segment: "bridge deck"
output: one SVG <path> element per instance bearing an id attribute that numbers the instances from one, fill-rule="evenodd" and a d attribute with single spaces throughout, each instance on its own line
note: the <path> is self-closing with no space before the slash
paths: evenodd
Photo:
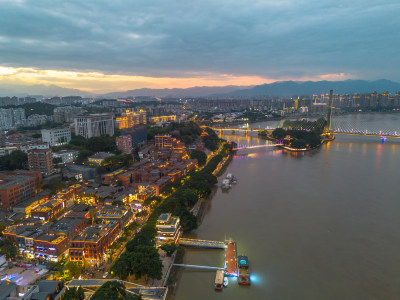
<path id="1" fill-rule="evenodd" d="M 225 246 L 224 242 L 216 241 L 201 240 L 195 239 L 188 239 L 183 238 L 179 239 L 179 245 L 186 246 L 204 248 L 216 248 L 223 249 L 226 247 Z"/>

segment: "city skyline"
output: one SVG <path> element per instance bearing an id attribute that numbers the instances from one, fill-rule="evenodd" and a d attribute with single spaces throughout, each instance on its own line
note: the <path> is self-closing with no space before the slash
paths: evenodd
<path id="1" fill-rule="evenodd" d="M 396 28 L 400 25 L 396 13 L 400 7 L 398 2 L 353 1 L 349 3 L 342 1 L 255 1 L 251 3 L 226 1 L 193 3 L 177 1 L 150 3 L 143 1 L 130 4 L 123 1 L 115 1 L 111 4 L 97 1 L 41 2 L 2 0 L 0 4 L 0 52 L 0 86 L 37 84 L 54 85 L 95 93 L 101 93 L 142 88 L 186 88 L 196 86 L 254 85 L 289 80 L 308 81 L 358 79 L 373 80 L 383 78 L 400 81 L 396 68 L 398 61 L 397 51 L 398 45 Z"/>

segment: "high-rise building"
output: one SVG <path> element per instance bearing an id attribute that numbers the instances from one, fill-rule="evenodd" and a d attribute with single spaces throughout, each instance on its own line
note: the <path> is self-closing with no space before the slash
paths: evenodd
<path id="1" fill-rule="evenodd" d="M 52 153 L 51 149 L 30 149 L 32 150 L 28 150 L 28 165 L 30 170 L 37 170 L 41 171 L 44 175 L 52 174 L 54 170 Z"/>
<path id="2" fill-rule="evenodd" d="M 71 139 L 71 131 L 69 127 L 67 128 L 46 129 L 41 130 L 42 137 L 42 141 L 43 143 L 47 143 L 51 146 L 58 146 L 69 143 Z"/>
<path id="3" fill-rule="evenodd" d="M 121 130 L 121 135 L 130 135 L 132 138 L 132 147 L 133 147 L 138 144 L 147 141 L 147 127 L 145 126 L 134 126 L 136 127 Z"/>
<path id="4" fill-rule="evenodd" d="M 74 120 L 74 116 L 78 115 L 83 113 L 83 109 L 80 107 L 69 106 L 66 106 L 62 107 L 56 107 L 53 112 L 54 112 L 54 122 L 56 123 L 73 122 Z"/>
<path id="5" fill-rule="evenodd" d="M 22 108 L 12 108 L 8 109 L 0 109 L 0 129 L 7 130 L 15 126 L 15 127 L 23 125 L 25 121 L 25 110 Z"/>
<path id="6" fill-rule="evenodd" d="M 159 149 L 172 149 L 173 145 L 173 139 L 171 135 L 159 135 L 155 136 L 155 147 Z"/>
<path id="7" fill-rule="evenodd" d="M 116 124 L 118 129 L 126 129 L 141 124 L 146 124 L 147 122 L 147 118 L 146 111 L 141 109 L 138 112 L 127 110 L 123 113 L 122 113 L 121 117 L 117 118 L 116 119 Z"/>
<path id="8" fill-rule="evenodd" d="M 106 135 L 110 135 L 110 136 L 114 135 L 114 115 L 109 113 L 102 113 L 104 114 L 80 115 L 74 117 L 75 134 L 80 135 L 86 138 L 89 138 L 97 136 Z"/>
<path id="9" fill-rule="evenodd" d="M 132 136 L 130 135 L 124 135 L 116 138 L 116 143 L 118 150 L 125 154 L 129 154 L 132 153 L 133 148 L 132 145 Z"/>

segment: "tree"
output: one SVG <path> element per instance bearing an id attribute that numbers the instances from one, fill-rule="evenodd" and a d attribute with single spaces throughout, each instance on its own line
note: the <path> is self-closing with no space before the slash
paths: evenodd
<path id="1" fill-rule="evenodd" d="M 22 151 L 18 150 L 16 150 L 5 156 L 0 157 L 0 168 L 3 170 L 12 170 L 21 169 L 25 168 L 28 158 L 27 159 L 27 154 Z"/>
<path id="2" fill-rule="evenodd" d="M 287 134 L 286 130 L 285 130 L 281 128 L 276 128 L 272 133 L 272 135 L 274 138 L 279 140 L 285 138 Z"/>
<path id="3" fill-rule="evenodd" d="M 158 196 L 151 196 L 153 197 L 146 198 L 143 203 L 144 206 L 149 206 L 153 201 L 157 204 L 161 202 L 162 201 L 162 197 Z"/>
<path id="4" fill-rule="evenodd" d="M 131 273 L 134 274 L 137 280 L 143 276 L 147 276 L 151 278 L 160 280 L 162 277 L 162 269 L 163 265 L 160 259 L 158 251 L 155 247 L 142 245 L 136 248 L 135 251 L 128 254 L 131 265 Z"/>
<path id="5" fill-rule="evenodd" d="M 53 159 L 53 164 L 57 164 L 62 163 L 62 158 L 60 157 L 56 157 L 54 158 Z"/>
<path id="6" fill-rule="evenodd" d="M 63 189 L 67 186 L 66 183 L 59 178 L 51 178 L 49 182 L 43 185 L 43 189 L 49 189 L 51 192 L 51 194 L 54 194 Z"/>
<path id="7" fill-rule="evenodd" d="M 160 249 L 164 250 L 167 254 L 168 257 L 171 257 L 173 253 L 177 250 L 178 246 L 174 243 L 167 243 L 163 244 L 160 248 Z"/>
<path id="8" fill-rule="evenodd" d="M 18 250 L 16 246 L 12 244 L 9 240 L 5 239 L 1 239 L 3 240 L 0 240 L 0 253 L 1 255 L 5 255 L 7 259 L 12 259 L 16 257 L 18 253 Z"/>
<path id="9" fill-rule="evenodd" d="M 0 223 L 0 237 L 4 236 L 3 235 L 3 231 L 6 227 L 6 224 L 4 223 Z"/>
<path id="10" fill-rule="evenodd" d="M 204 143 L 206 147 L 207 148 L 212 151 L 216 150 L 218 148 L 219 140 L 218 136 L 212 129 L 207 127 L 204 131 L 208 134 L 204 137 Z"/>
<path id="11" fill-rule="evenodd" d="M 198 150 L 193 150 L 190 155 L 190 158 L 193 159 L 197 159 L 199 166 L 203 166 L 206 162 L 207 160 L 207 156 L 204 151 Z"/>
<path id="12" fill-rule="evenodd" d="M 84 292 L 83 288 L 81 287 L 77 288 L 70 288 L 66 290 L 61 299 L 62 300 L 83 300 L 85 299 Z"/>
<path id="13" fill-rule="evenodd" d="M 127 292 L 123 283 L 118 281 L 109 281 L 105 283 L 95 292 L 91 298 L 91 300 L 102 300 L 106 299 L 113 300 L 124 300 L 141 299 L 139 298 L 133 298 L 133 295 L 132 295 L 128 293 Z"/>
<path id="14" fill-rule="evenodd" d="M 112 205 L 115 206 L 124 206 L 124 205 L 123 201 L 119 200 L 116 200 L 112 202 Z"/>
<path id="15" fill-rule="evenodd" d="M 173 211 L 173 215 L 181 217 L 180 218 L 180 222 L 182 226 L 183 230 L 187 232 L 196 229 L 198 226 L 198 222 L 197 217 L 193 215 L 194 214 L 190 212 L 184 207 L 179 207 Z"/>
<path id="16" fill-rule="evenodd" d="M 77 262 L 69 261 L 65 266 L 66 270 L 68 270 L 70 275 L 73 277 L 79 277 L 83 270 L 83 265 L 81 262 Z"/>

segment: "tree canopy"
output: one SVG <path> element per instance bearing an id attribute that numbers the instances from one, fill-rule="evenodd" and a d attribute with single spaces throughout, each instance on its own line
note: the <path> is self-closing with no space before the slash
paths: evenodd
<path id="1" fill-rule="evenodd" d="M 143 299 L 142 296 L 138 295 L 131 294 L 130 292 L 127 292 L 123 283 L 118 281 L 109 281 L 105 283 L 92 295 L 91 300 L 102 300 L 106 299 L 111 300 L 139 300 Z"/>
<path id="2" fill-rule="evenodd" d="M 205 152 L 200 150 L 193 150 L 190 154 L 190 158 L 193 159 L 197 159 L 198 163 L 199 166 L 203 166 L 206 162 L 207 160 L 207 156 Z"/>
<path id="3" fill-rule="evenodd" d="M 28 159 L 27 154 L 22 151 L 18 150 L 16 150 L 5 156 L 0 157 L 0 169 L 9 171 L 19 169 L 23 169 L 26 167 L 27 161 Z"/>

